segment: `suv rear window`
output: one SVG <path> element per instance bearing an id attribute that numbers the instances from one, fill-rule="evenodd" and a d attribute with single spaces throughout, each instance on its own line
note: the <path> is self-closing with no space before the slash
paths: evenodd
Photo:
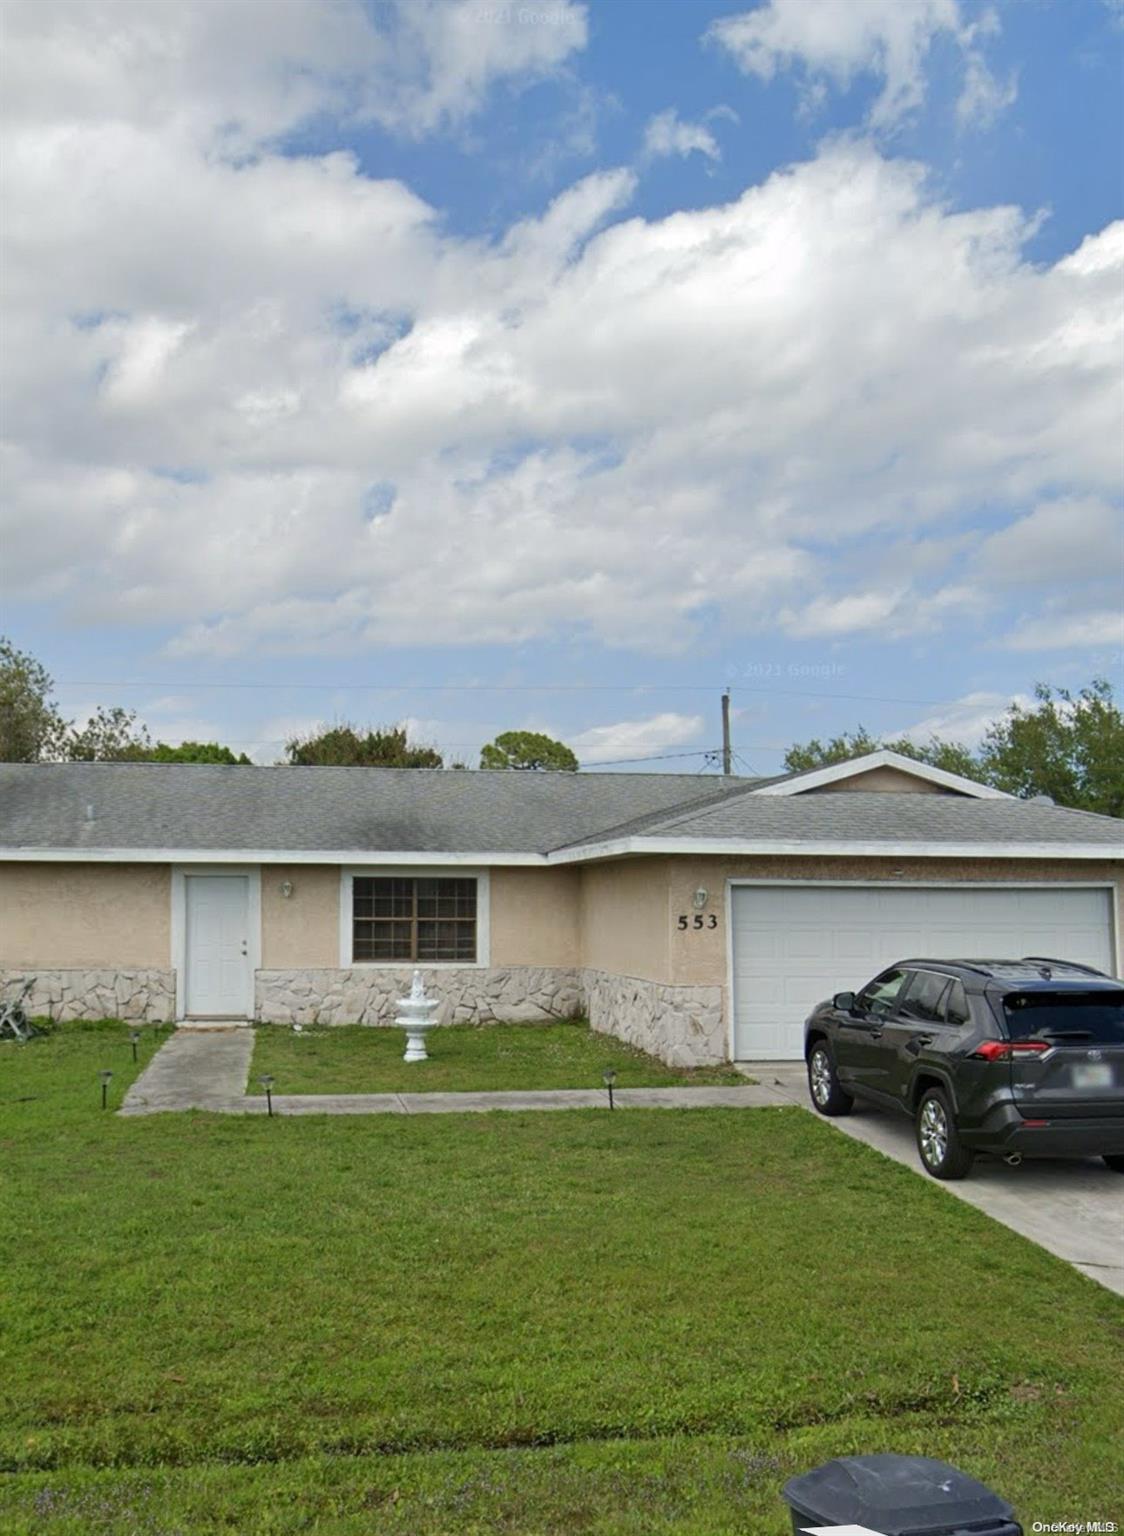
<path id="1" fill-rule="evenodd" d="M 1124 990 L 1117 992 L 1069 992 L 1061 993 L 1039 992 L 1007 994 L 1002 1001 L 1010 1039 L 1022 1039 L 1041 1034 L 1063 1039 L 1068 1035 L 1080 1042 L 1089 1041 L 1106 1044 L 1124 1044 Z"/>

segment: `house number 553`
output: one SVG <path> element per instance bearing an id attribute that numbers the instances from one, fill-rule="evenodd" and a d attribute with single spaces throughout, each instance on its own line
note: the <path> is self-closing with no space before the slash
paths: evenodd
<path id="1" fill-rule="evenodd" d="M 679 914 L 677 921 L 677 929 L 684 930 L 691 928 L 696 930 L 709 929 L 716 929 L 718 925 L 718 919 L 715 913 L 709 914 L 694 914 L 692 918 L 685 914 Z"/>

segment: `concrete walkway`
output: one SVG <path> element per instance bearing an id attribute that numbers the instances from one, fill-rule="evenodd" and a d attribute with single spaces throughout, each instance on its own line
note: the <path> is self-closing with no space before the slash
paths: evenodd
<path id="1" fill-rule="evenodd" d="M 168 1039 L 127 1093 L 119 1113 L 130 1116 L 197 1109 L 230 1114 L 268 1114 L 266 1096 L 245 1093 L 253 1049 L 253 1029 L 242 1027 L 197 1029 L 182 1026 Z M 603 1088 L 504 1092 L 446 1092 L 362 1094 L 273 1095 L 272 1106 L 274 1115 L 430 1114 L 505 1111 L 544 1111 L 608 1107 L 607 1095 Z M 787 1099 L 774 1088 L 747 1086 L 684 1087 L 615 1089 L 614 1100 L 617 1107 L 678 1108 L 740 1108 L 784 1105 Z"/>
<path id="2" fill-rule="evenodd" d="M 1097 1159 L 1028 1160 L 1013 1169 L 997 1158 L 979 1157 L 965 1181 L 933 1181 L 921 1168 L 915 1144 L 913 1122 L 905 1116 L 858 1104 L 851 1115 L 824 1121 L 839 1131 L 874 1148 L 906 1166 L 935 1187 L 968 1203 L 1064 1260 L 1108 1288 L 1124 1296 L 1124 1178 Z M 748 1063 L 744 1069 L 784 1100 L 811 1110 L 803 1063 Z"/>
<path id="3" fill-rule="evenodd" d="M 192 1109 L 222 1110 L 243 1098 L 253 1050 L 254 1036 L 252 1028 L 234 1027 L 220 1030 L 213 1028 L 206 1029 L 176 1028 L 128 1090 L 119 1113 L 133 1115 Z"/>

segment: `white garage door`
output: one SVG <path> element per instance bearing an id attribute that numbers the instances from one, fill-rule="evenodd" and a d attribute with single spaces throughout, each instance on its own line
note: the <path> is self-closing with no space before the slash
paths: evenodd
<path id="1" fill-rule="evenodd" d="M 804 1019 L 817 1002 L 839 990 L 856 989 L 893 961 L 911 956 L 1013 958 L 1037 954 L 1074 960 L 1112 973 L 1111 899 L 1109 890 L 1052 886 L 1034 889 L 961 887 L 746 886 L 732 887 L 732 922 L 735 1058 L 748 1060 L 800 1059 Z"/>

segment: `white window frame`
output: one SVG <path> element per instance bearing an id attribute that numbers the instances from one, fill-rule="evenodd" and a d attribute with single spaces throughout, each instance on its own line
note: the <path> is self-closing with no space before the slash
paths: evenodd
<path id="1" fill-rule="evenodd" d="M 354 866 L 341 868 L 339 905 L 339 963 L 341 968 L 352 970 L 398 970 L 416 968 L 431 970 L 486 969 L 490 964 L 490 873 L 488 869 L 446 865 L 412 866 Z M 474 961 L 355 961 L 352 957 L 353 935 L 353 887 L 355 878 L 473 878 L 476 883 L 476 957 Z"/>
<path id="2" fill-rule="evenodd" d="M 175 1017 L 177 1022 L 185 1020 L 186 986 L 186 879 L 195 876 L 238 876 L 248 879 L 247 937 L 250 978 L 250 994 L 246 1018 L 254 1018 L 256 1003 L 256 976 L 262 965 L 261 866 L 219 863 L 205 864 L 173 865 L 171 869 L 171 964 L 175 979 Z"/>

